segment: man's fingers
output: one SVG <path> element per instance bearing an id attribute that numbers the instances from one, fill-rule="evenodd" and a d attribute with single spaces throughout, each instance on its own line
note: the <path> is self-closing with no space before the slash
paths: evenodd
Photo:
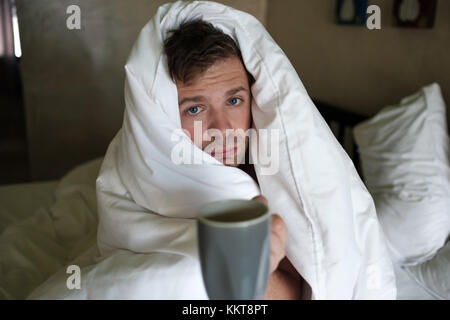
<path id="1" fill-rule="evenodd" d="M 287 241 L 288 235 L 288 230 L 286 224 L 285 224 L 283 219 L 277 214 L 272 214 L 272 233 L 274 230 L 276 234 L 284 243 Z M 268 206 L 268 202 L 266 198 L 262 195 L 261 195 L 254 197 L 252 200 L 258 201 L 263 203 L 267 206 Z"/>
<path id="2" fill-rule="evenodd" d="M 271 273 L 277 269 L 280 262 L 284 257 L 286 254 L 285 248 L 285 244 L 279 236 L 278 236 L 273 232 L 272 231 L 271 242 L 271 256 L 270 260 L 271 268 Z"/>
<path id="3" fill-rule="evenodd" d="M 288 238 L 288 230 L 286 225 L 283 219 L 277 214 L 273 214 L 272 217 L 272 232 L 273 232 L 281 239 L 283 243 L 287 243 L 286 242 Z"/>
<path id="4" fill-rule="evenodd" d="M 285 245 L 280 238 L 275 236 L 276 237 L 272 237 L 271 242 L 271 250 L 272 254 L 275 254 L 280 260 L 285 254 Z"/>
<path id="5" fill-rule="evenodd" d="M 288 237 L 288 230 L 286 225 L 282 218 L 277 214 L 271 214 L 271 244 L 270 273 L 276 270 L 281 260 L 286 256 L 286 252 L 285 248 Z M 252 200 L 258 201 L 268 206 L 268 201 L 264 196 L 260 195 L 253 198 Z"/>
<path id="6" fill-rule="evenodd" d="M 266 198 L 262 195 L 260 195 L 255 197 L 251 200 L 255 200 L 261 202 L 267 206 L 268 206 L 268 202 Z"/>

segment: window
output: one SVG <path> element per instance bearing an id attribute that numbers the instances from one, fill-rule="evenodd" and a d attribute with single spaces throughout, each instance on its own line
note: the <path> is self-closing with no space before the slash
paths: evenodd
<path id="1" fill-rule="evenodd" d="M 0 0 L 0 57 L 14 57 L 20 58 L 21 54 L 21 49 L 19 29 L 17 14 L 14 0 Z"/>

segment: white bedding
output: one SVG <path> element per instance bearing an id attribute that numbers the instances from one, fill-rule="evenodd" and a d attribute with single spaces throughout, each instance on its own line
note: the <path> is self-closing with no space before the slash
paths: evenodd
<path id="1" fill-rule="evenodd" d="M 179 256 L 180 264 L 165 280 L 155 276 L 149 282 L 151 289 L 158 292 L 161 299 L 180 299 L 180 283 L 190 276 L 193 292 L 204 292 L 199 266 L 188 273 L 183 271 L 183 262 L 189 269 L 198 258 L 195 217 L 200 207 L 210 201 L 234 198 L 249 199 L 261 193 L 268 199 L 270 210 L 281 215 L 288 227 L 287 256 L 297 270 L 311 286 L 313 299 L 395 299 L 395 283 L 394 274 L 377 218 L 373 201 L 357 173 L 351 160 L 337 141 L 311 100 L 291 63 L 263 26 L 252 16 L 217 3 L 204 1 L 184 2 L 179 1 L 161 6 L 156 14 L 142 30 L 132 49 L 125 67 L 125 109 L 123 126 L 109 146 L 97 183 L 99 221 L 98 244 L 103 257 L 124 249 L 145 254 L 151 259 L 155 253 Z M 250 138 L 250 158 L 255 160 L 258 150 L 265 155 L 271 154 L 269 166 L 260 161 L 253 162 L 260 187 L 242 170 L 224 165 L 194 145 L 181 129 L 176 86 L 169 74 L 162 44 L 171 29 L 175 28 L 183 21 L 200 17 L 219 28 L 235 40 L 240 48 L 245 66 L 255 79 L 252 89 L 252 116 L 256 137 Z M 200 163 L 176 163 L 172 157 L 172 152 L 181 148 L 190 152 Z M 257 144 L 264 132 L 277 133 L 280 139 L 273 138 L 272 144 Z M 167 273 L 171 266 L 160 265 L 156 258 L 154 271 Z"/>
<path id="2" fill-rule="evenodd" d="M 414 279 L 411 275 L 399 266 L 394 263 L 394 269 L 396 277 L 397 291 L 397 300 L 435 300 L 436 297 L 430 294 L 428 290 L 421 285 L 416 281 Z"/>
<path id="3" fill-rule="evenodd" d="M 0 232 L 2 232 L 7 226 L 27 218 L 34 213 L 35 210 L 41 207 L 49 207 L 54 201 L 54 197 L 53 193 L 59 181 L 45 181 L 47 182 L 28 183 L 8 185 L 0 186 Z"/>
<path id="4" fill-rule="evenodd" d="M 67 197 L 79 200 L 79 204 L 83 204 L 83 192 L 76 192 L 80 189 L 89 190 L 94 196 L 95 182 L 102 159 L 100 158 L 77 167 L 65 176 L 60 183 L 56 181 L 0 187 L 0 221 L 2 221 L 2 234 L 0 238 L 0 299 L 23 299 L 33 292 L 28 298 L 32 299 L 43 296 L 76 299 L 88 299 L 96 296 L 87 296 L 85 291 L 77 290 L 68 291 L 65 285 L 67 265 L 77 264 L 90 274 L 96 277 L 95 282 L 99 290 L 112 286 L 109 279 L 129 281 L 127 288 L 140 288 L 133 281 L 140 281 L 146 278 L 146 273 L 152 272 L 143 256 L 124 251 L 99 263 L 96 258 L 100 255 L 95 245 L 96 239 L 91 235 L 79 251 L 91 247 L 76 259 L 70 259 L 64 254 L 58 254 L 57 248 L 64 250 L 65 246 L 63 240 L 55 236 L 63 232 L 64 224 L 57 224 L 57 216 L 51 214 L 58 201 L 64 212 L 63 219 L 69 219 L 73 216 L 86 223 L 73 224 L 72 232 L 82 239 L 90 233 L 85 231 L 97 228 L 97 220 L 90 217 L 92 208 L 89 204 L 75 206 L 62 198 Z M 400 267 L 394 267 L 397 286 L 397 300 L 431 300 L 435 298 Z M 124 293 L 129 299 L 138 298 L 156 298 L 157 292 L 131 291 Z M 161 264 L 177 265 L 177 256 L 160 255 Z M 179 295 L 188 299 L 195 299 L 189 282 L 180 287 L 187 289 Z M 133 266 L 132 270 L 124 268 L 122 278 L 118 273 L 118 269 L 113 266 L 117 264 Z M 119 293 L 113 289 L 106 298 L 116 298 Z M 93 279 L 82 280 L 82 288 Z M 59 200 L 55 200 L 55 192 L 60 195 Z M 67 296 L 60 296 L 61 292 L 67 291 Z M 126 277 L 126 273 L 132 273 L 134 277 Z M 14 255 L 4 253 L 10 250 Z M 52 285 L 57 282 L 60 287 Z M 42 252 L 49 252 L 45 256 Z M 157 276 L 165 277 L 161 273 Z"/>
<path id="5" fill-rule="evenodd" d="M 198 262 L 190 257 L 195 257 L 195 248 L 189 246 L 195 240 L 190 217 L 178 217 L 186 222 L 185 228 L 172 229 L 178 231 L 159 251 L 149 250 L 156 242 L 148 241 L 155 234 L 164 235 L 164 224 L 159 220 L 148 220 L 150 210 L 129 201 L 130 194 L 126 188 L 122 199 L 116 191 L 123 187 L 118 180 L 109 180 L 118 183 L 108 186 L 103 175 L 97 182 L 101 187 L 100 194 L 109 202 L 103 209 L 121 209 L 116 211 L 107 211 L 104 215 L 127 212 L 134 215 L 116 220 L 117 233 L 103 234 L 103 239 L 113 240 L 110 249 L 104 241 L 102 256 L 97 243 L 98 220 L 96 192 L 96 181 L 103 159 L 100 158 L 74 169 L 60 181 L 39 185 L 39 191 L 34 192 L 33 186 L 16 186 L 0 189 L 0 198 L 5 200 L 0 216 L 1 235 L 0 240 L 0 298 L 14 299 L 27 297 L 31 299 L 151 299 L 171 298 L 167 294 L 176 292 L 176 299 L 205 299 L 206 295 L 203 286 Z M 311 284 L 316 299 L 351 298 L 395 298 L 392 270 L 396 271 L 397 299 L 433 299 L 431 295 L 401 269 L 391 268 L 387 260 L 371 198 L 358 177 L 350 160 L 334 138 L 312 103 L 292 67 L 266 34 L 262 36 L 258 44 L 266 52 L 277 51 L 273 58 L 278 64 L 262 67 L 252 52 L 251 41 L 242 42 L 249 69 L 258 74 L 255 91 L 260 110 L 253 106 L 257 125 L 266 125 L 275 119 L 287 127 L 291 139 L 283 151 L 296 161 L 284 167 L 286 176 L 277 177 L 275 182 L 259 176 L 270 203 L 284 218 L 295 237 L 288 242 L 288 254 L 294 265 Z M 278 102 L 285 105 L 282 110 L 273 110 L 273 92 L 263 92 L 261 83 L 275 80 L 268 75 L 272 73 L 279 77 L 274 83 L 296 84 L 291 88 L 287 84 Z M 74 263 L 82 269 L 80 289 L 68 289 L 66 268 Z M 127 67 L 128 75 L 133 74 L 128 83 L 136 89 L 138 83 L 143 80 L 130 63 Z M 241 16 L 242 22 L 257 33 L 261 31 L 248 16 Z M 368 284 L 374 273 L 379 276 L 378 288 L 372 294 Z M 102 172 L 115 171 L 114 162 L 110 157 L 103 165 Z M 148 102 L 143 94 L 128 95 L 128 103 L 135 98 Z M 146 157 L 145 164 L 131 157 L 137 167 L 153 164 Z M 141 38 L 152 39 L 147 34 L 152 22 L 141 33 Z M 166 81 L 158 84 L 164 93 L 170 87 Z M 167 5 L 158 12 L 162 18 L 171 7 Z M 116 138 L 110 146 L 109 155 L 117 147 Z M 142 182 L 145 178 L 137 169 L 136 178 Z M 136 230 L 141 225 L 139 234 L 123 232 Z M 293 109 L 293 101 L 300 104 L 301 108 Z M 141 39 L 137 47 L 149 44 Z M 300 119 L 304 125 L 300 129 L 296 124 Z M 248 39 L 237 31 L 241 41 Z M 285 68 L 283 74 L 276 74 L 280 68 Z M 25 196 L 30 191 L 37 198 Z M 341 215 L 332 213 L 339 207 Z M 204 10 L 193 5 L 192 10 Z M 283 122 L 279 117 L 285 110 Z M 168 199 L 174 195 L 161 194 Z M 210 9 L 224 9 L 211 5 Z M 291 133 L 299 129 L 298 136 Z M 162 212 L 169 215 L 177 211 Z M 293 143 L 297 148 L 287 147 Z M 124 223 L 132 221 L 131 227 Z M 323 150 L 318 145 L 327 146 Z M 177 199 L 181 204 L 183 197 Z"/>
<path id="6" fill-rule="evenodd" d="M 97 223 L 97 215 L 95 195 L 95 181 L 102 158 L 90 162 L 74 169 L 61 180 L 41 183 L 24 184 L 0 187 L 0 299 L 24 299 L 38 286 L 95 242 Z"/>
<path id="7" fill-rule="evenodd" d="M 287 224 L 290 236 L 287 245 L 287 257 L 312 287 L 312 299 L 394 299 L 396 294 L 394 274 L 376 215 L 373 200 L 358 175 L 351 160 L 337 141 L 309 97 L 293 66 L 264 28 L 255 18 L 244 13 L 215 3 L 197 1 L 165 4 L 143 29 L 133 48 L 126 66 L 125 98 L 126 106 L 123 127 L 109 147 L 97 181 L 97 201 L 99 209 L 98 250 L 95 242 L 97 216 L 91 178 L 87 185 L 72 174 L 72 186 L 64 178 L 59 185 L 55 205 L 35 218 L 34 226 L 42 221 L 43 229 L 40 236 L 55 257 L 49 259 L 64 268 L 28 296 L 33 299 L 66 298 L 123 299 L 207 299 L 202 280 L 196 242 L 195 213 L 199 206 L 209 201 L 233 197 L 250 198 L 260 193 L 254 181 L 238 168 L 226 167 L 211 157 L 199 166 L 177 166 L 168 158 L 175 141 L 168 141 L 180 121 L 175 84 L 170 79 L 164 57 L 161 53 L 161 42 L 169 29 L 186 18 L 201 16 L 224 30 L 238 42 L 247 68 L 254 76 L 252 112 L 255 129 L 276 129 L 279 133 L 280 168 L 272 175 L 264 175 L 261 163 L 254 164 L 262 194 L 268 198 L 271 210 L 280 214 Z M 72 262 L 81 266 L 81 290 L 66 288 L 65 266 Z M 191 147 L 192 141 L 184 137 L 183 143 Z"/>
<path id="8" fill-rule="evenodd" d="M 147 256 L 126 251 L 121 251 L 101 261 L 98 260 L 99 254 L 96 237 L 98 222 L 96 202 L 95 183 L 103 157 L 88 162 L 73 169 L 59 181 L 4 186 L 0 187 L 0 220 L 1 224 L 0 245 L 0 299 L 32 299 L 36 298 L 81 299 L 99 298 L 95 290 L 102 292 L 103 299 L 114 299 L 126 296 L 129 299 L 158 299 L 158 291 L 139 291 L 140 283 L 153 276 L 164 279 L 165 274 L 162 268 L 158 274 L 148 265 L 154 261 Z M 89 291 L 77 290 L 69 291 L 66 286 L 66 279 L 70 276 L 66 272 L 68 265 L 77 264 L 83 271 L 81 284 L 83 289 L 88 282 L 93 290 Z M 175 255 L 154 254 L 156 260 L 162 265 L 177 268 L 180 259 Z M 181 283 L 181 287 L 186 289 L 179 294 L 186 299 L 195 299 L 201 297 L 192 290 L 193 285 L 187 278 L 185 283 Z M 191 267 L 198 268 L 194 262 Z M 122 264 L 125 268 L 116 268 Z M 171 268 L 167 268 L 167 273 L 171 272 Z M 113 288 L 121 288 L 120 292 Z"/>
<path id="9" fill-rule="evenodd" d="M 413 266 L 429 261 L 446 242 L 450 234 L 450 142 L 447 125 L 446 108 L 440 87 L 436 82 L 423 87 L 415 93 L 404 98 L 397 104 L 385 107 L 373 117 L 357 125 L 354 129 L 354 136 L 359 148 L 366 184 L 374 199 L 379 219 L 382 226 L 393 262 L 403 266 Z"/>

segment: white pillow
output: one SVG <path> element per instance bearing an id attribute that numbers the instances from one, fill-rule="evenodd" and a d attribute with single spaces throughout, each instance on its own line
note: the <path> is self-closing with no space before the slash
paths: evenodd
<path id="1" fill-rule="evenodd" d="M 446 107 L 438 84 L 434 83 L 423 88 L 418 92 L 401 100 L 399 105 L 385 107 L 371 119 L 357 125 L 354 129 L 354 136 L 360 152 L 363 172 L 366 184 L 374 199 L 377 211 L 393 261 L 400 265 L 416 265 L 428 260 L 444 245 L 450 232 L 450 175 L 449 140 L 446 119 Z"/>
<path id="2" fill-rule="evenodd" d="M 424 288 L 428 292 L 436 298 L 440 299 L 449 300 L 450 298 L 450 241 L 444 247 L 440 249 L 432 259 L 417 266 L 405 267 L 404 270 Z"/>

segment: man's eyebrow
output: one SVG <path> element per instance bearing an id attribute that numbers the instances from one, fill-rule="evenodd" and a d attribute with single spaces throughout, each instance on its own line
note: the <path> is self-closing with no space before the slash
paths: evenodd
<path id="1" fill-rule="evenodd" d="M 193 97 L 188 97 L 184 98 L 179 102 L 179 106 L 183 105 L 184 103 L 191 102 L 201 102 L 205 100 L 204 96 L 195 96 Z M 236 94 L 238 92 L 242 91 L 246 91 L 245 87 L 241 86 L 228 90 L 225 94 L 225 96 L 228 96 Z"/>
<path id="2" fill-rule="evenodd" d="M 234 88 L 230 90 L 225 93 L 225 96 L 228 96 L 233 95 L 240 91 L 246 91 L 246 90 L 243 86 L 239 86 L 239 87 Z"/>
<path id="3" fill-rule="evenodd" d="M 180 106 L 187 102 L 200 102 L 205 100 L 206 99 L 202 96 L 196 96 L 192 97 L 187 97 L 182 99 L 179 103 Z"/>

